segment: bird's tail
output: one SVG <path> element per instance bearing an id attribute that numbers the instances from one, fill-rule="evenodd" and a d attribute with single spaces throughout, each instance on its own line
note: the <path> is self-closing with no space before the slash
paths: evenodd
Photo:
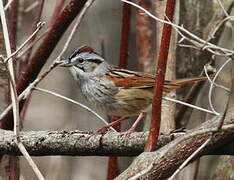
<path id="1" fill-rule="evenodd" d="M 192 78 L 187 78 L 175 80 L 170 81 L 166 81 L 165 86 L 164 84 L 164 89 L 167 91 L 169 91 L 179 88 L 183 85 L 196 82 L 203 81 L 207 80 L 209 78 L 205 77 L 194 77 Z"/>

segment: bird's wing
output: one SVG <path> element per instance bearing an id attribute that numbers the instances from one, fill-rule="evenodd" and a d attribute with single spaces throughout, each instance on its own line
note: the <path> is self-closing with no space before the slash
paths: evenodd
<path id="1" fill-rule="evenodd" d="M 153 75 L 145 73 L 138 72 L 126 70 L 124 69 L 114 69 L 105 74 L 105 77 L 113 82 L 114 82 L 115 86 L 122 88 L 152 88 L 154 85 L 155 80 Z"/>
<path id="2" fill-rule="evenodd" d="M 155 77 L 154 75 L 141 72 L 130 71 L 125 69 L 118 69 L 114 68 L 109 71 L 109 72 L 105 74 L 105 77 L 113 82 L 114 82 L 115 86 L 121 88 L 145 88 L 150 88 L 154 87 L 155 83 Z M 169 81 L 167 80 L 165 80 L 164 85 L 164 91 L 171 91 L 171 90 L 179 88 L 182 85 L 194 82 L 207 80 L 207 77 L 196 77 L 192 78 L 187 78 Z"/>

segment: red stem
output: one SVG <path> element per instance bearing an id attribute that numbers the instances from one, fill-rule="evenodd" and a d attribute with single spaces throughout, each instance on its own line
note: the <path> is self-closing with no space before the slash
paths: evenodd
<path id="1" fill-rule="evenodd" d="M 153 40 L 152 23 L 152 18 L 148 16 L 141 12 L 143 11 L 138 9 L 136 11 L 136 37 L 137 47 L 137 51 L 139 66 L 139 70 L 142 71 L 150 73 L 152 70 L 151 68 L 153 60 L 152 45 Z M 149 0 L 136 0 L 136 3 L 140 5 L 142 7 L 147 10 L 150 10 L 151 6 L 151 1 Z"/>
<path id="2" fill-rule="evenodd" d="M 172 28 L 169 24 L 164 24 L 162 33 L 161 44 L 158 58 L 156 66 L 155 85 L 153 98 L 152 103 L 152 118 L 151 122 L 149 135 L 146 143 L 145 150 L 146 151 L 154 151 L 156 148 L 156 146 L 159 134 L 161 119 L 161 105 L 162 99 L 163 87 L 166 69 L 167 60 L 170 42 L 171 32 Z M 175 6 L 175 0 L 167 0 L 166 8 L 166 12 L 165 13 L 167 17 L 170 21 L 173 21 L 173 17 Z"/>
<path id="3" fill-rule="evenodd" d="M 18 4 L 18 0 L 16 0 L 12 2 L 8 10 L 8 23 L 9 35 L 11 50 L 14 51 L 16 50 L 16 42 L 17 36 L 16 38 L 17 32 L 17 22 Z"/>
<path id="4" fill-rule="evenodd" d="M 50 26 L 54 24 L 56 18 L 61 11 L 63 7 L 65 0 L 57 0 L 56 3 L 54 10 L 54 12 L 50 20 L 49 25 Z"/>
<path id="5" fill-rule="evenodd" d="M 124 3 L 123 5 L 122 12 L 122 18 L 121 31 L 120 50 L 118 65 L 121 68 L 126 68 L 127 66 L 128 47 L 129 41 L 130 24 L 131 12 L 131 6 L 128 4 Z M 119 174 L 118 161 L 117 157 L 115 156 L 110 156 L 108 160 L 108 164 L 107 175 L 106 179 L 108 180 L 112 180 L 113 179 Z M 119 122 L 114 128 L 118 131 L 120 131 L 121 127 L 121 125 Z M 112 121 L 116 120 L 116 117 L 112 117 L 111 120 Z"/>
<path id="6" fill-rule="evenodd" d="M 118 176 L 119 172 L 118 164 L 118 160 L 116 156 L 110 156 L 108 160 L 108 169 L 107 176 L 106 180 L 112 180 L 116 177 Z"/>
<path id="7" fill-rule="evenodd" d="M 122 13 L 122 18 L 121 33 L 120 46 L 120 50 L 118 66 L 122 68 L 126 68 L 127 66 L 128 49 L 129 39 L 130 26 L 131 10 L 131 5 L 125 3 L 123 4 Z"/>

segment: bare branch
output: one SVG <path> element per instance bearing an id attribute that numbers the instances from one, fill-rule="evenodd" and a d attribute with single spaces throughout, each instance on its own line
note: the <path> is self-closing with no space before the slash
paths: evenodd
<path id="1" fill-rule="evenodd" d="M 90 133 L 76 130 L 77 131 L 51 131 L 30 131 L 20 132 L 20 138 L 30 155 L 35 156 L 67 155 L 70 156 L 111 156 L 109 155 L 118 156 L 134 156 L 138 155 L 143 152 L 145 143 L 147 138 L 148 132 L 138 132 L 132 133 L 125 137 L 122 136 L 118 133 L 113 132 L 109 132 L 104 135 L 93 136 L 88 139 L 86 138 L 90 136 Z M 209 128 L 208 129 L 198 130 L 193 129 L 187 133 L 174 133 L 170 134 L 160 135 L 157 147 L 160 148 L 173 141 L 177 141 L 178 138 L 187 137 L 196 144 L 197 143 L 193 140 L 199 137 L 199 134 L 208 134 L 215 129 Z M 4 154 L 21 155 L 21 154 L 17 147 L 14 143 L 14 135 L 12 131 L 4 130 L 0 129 L 0 154 Z M 233 138 L 233 134 L 229 136 L 230 143 L 221 142 L 223 140 L 220 140 L 221 143 L 225 143 L 225 146 L 221 146 L 218 148 L 212 147 L 211 149 L 207 147 L 206 148 L 207 151 L 198 155 L 219 155 L 223 154 L 234 155 L 234 145 Z M 224 135 L 234 129 L 234 125 L 225 125 L 223 129 Z M 155 156 L 154 152 L 151 157 Z M 182 147 L 179 149 L 183 151 Z"/>
<path id="2" fill-rule="evenodd" d="M 10 87 L 11 99 L 13 108 L 14 126 L 14 132 L 15 138 L 14 136 L 14 141 L 19 149 L 24 156 L 27 161 L 31 167 L 38 179 L 43 180 L 45 179 L 34 162 L 24 147 L 19 138 L 19 130 L 20 132 L 19 124 L 20 120 L 19 113 L 19 104 L 18 100 L 16 87 L 15 83 L 14 70 L 13 65 L 12 58 L 9 58 L 9 60 L 7 63 L 7 72 L 10 85 Z M 3 2 L 1 0 L 0 5 L 0 12 L 2 25 L 4 38 L 5 45 L 6 47 L 7 57 L 9 57 L 12 55 L 11 52 L 9 36 L 8 32 L 7 25 L 4 8 L 3 6 Z"/>

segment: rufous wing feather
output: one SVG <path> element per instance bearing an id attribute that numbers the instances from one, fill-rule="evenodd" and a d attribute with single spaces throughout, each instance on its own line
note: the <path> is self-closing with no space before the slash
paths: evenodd
<path id="1" fill-rule="evenodd" d="M 207 80 L 207 77 L 195 77 L 193 78 L 187 78 L 175 80 L 170 81 L 166 81 L 164 85 L 164 90 L 166 91 L 170 91 L 174 89 L 176 89 L 182 86 L 182 85 L 196 82 L 203 81 Z"/>
<path id="2" fill-rule="evenodd" d="M 115 85 L 115 86 L 125 88 L 149 88 L 154 86 L 154 82 L 155 82 L 154 76 L 150 74 L 137 72 L 125 70 L 126 69 L 119 69 L 117 70 L 113 70 L 109 72 L 111 73 L 106 74 L 106 78 L 113 81 Z"/>
<path id="3" fill-rule="evenodd" d="M 116 69 L 116 68 L 112 70 L 109 73 L 105 74 L 105 77 L 113 82 L 114 82 L 115 86 L 123 88 L 150 88 L 154 87 L 155 83 L 155 76 L 150 74 L 138 72 L 131 71 L 123 69 Z M 193 83 L 194 82 L 207 80 L 207 77 L 196 77 L 194 78 L 187 78 L 170 81 L 165 81 L 164 86 L 164 90 L 166 91 L 170 91 L 174 89 L 176 89 L 185 84 Z"/>

